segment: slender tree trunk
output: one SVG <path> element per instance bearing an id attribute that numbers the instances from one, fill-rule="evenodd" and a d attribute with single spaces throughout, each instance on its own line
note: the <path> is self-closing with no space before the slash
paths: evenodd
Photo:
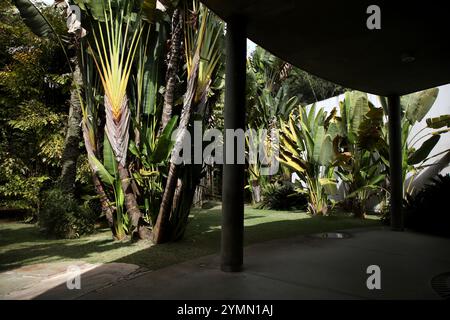
<path id="1" fill-rule="evenodd" d="M 81 107 L 81 103 L 78 90 L 82 83 L 82 76 L 78 62 L 78 58 L 74 58 L 75 62 L 74 65 L 73 82 L 70 94 L 70 105 L 68 121 L 68 127 L 65 140 L 65 145 L 62 157 L 62 171 L 60 179 L 60 183 L 61 189 L 69 194 L 73 194 L 75 190 L 75 185 L 77 162 L 79 155 L 79 145 L 81 141 L 81 130 L 80 125 L 82 118 Z"/>
<path id="2" fill-rule="evenodd" d="M 172 202 L 175 191 L 177 184 L 177 165 L 170 163 L 168 178 L 166 182 L 165 188 L 161 202 L 160 208 L 156 223 L 153 229 L 153 242 L 157 244 L 160 243 L 166 242 L 170 233 L 170 228 L 169 224 L 170 214 L 172 206 Z"/>
<path id="3" fill-rule="evenodd" d="M 102 211 L 105 216 L 108 223 L 108 225 L 112 231 L 113 235 L 114 236 L 115 236 L 115 232 L 113 216 L 113 210 L 111 206 L 108 198 L 105 192 L 102 184 L 95 172 L 92 172 L 92 180 L 101 205 Z"/>
<path id="4" fill-rule="evenodd" d="M 178 174 L 178 167 L 171 160 L 169 170 L 168 176 L 159 212 L 156 223 L 153 229 L 153 241 L 158 244 L 167 241 L 169 238 L 171 233 L 170 226 L 170 216 L 175 190 L 177 188 Z M 172 155 L 179 155 L 182 149 L 193 107 L 198 77 L 199 58 L 199 52 L 194 57 L 192 72 L 188 80 L 188 86 L 184 100 L 184 104 L 178 129 L 178 133 L 174 147 L 172 151 Z"/>
<path id="5" fill-rule="evenodd" d="M 172 111 L 174 104 L 174 95 L 177 77 L 178 66 L 180 58 L 182 53 L 183 25 L 183 14 L 181 9 L 177 8 L 174 12 L 172 16 L 172 30 L 170 51 L 166 75 L 166 89 L 164 97 L 164 104 L 162 114 L 161 125 L 159 133 L 161 134 L 167 124 L 170 120 L 172 115 Z"/>
<path id="6" fill-rule="evenodd" d="M 195 190 L 193 203 L 194 207 L 201 208 L 203 207 L 204 199 L 205 201 L 206 192 L 205 192 L 208 187 L 208 184 L 207 177 L 205 177 L 201 179 L 199 184 L 196 186 Z"/>
<path id="7" fill-rule="evenodd" d="M 254 204 L 261 202 L 261 188 L 259 180 L 256 179 L 251 181 L 252 185 L 252 192 L 253 200 Z"/>
<path id="8" fill-rule="evenodd" d="M 140 239 L 151 239 L 151 234 L 150 230 L 146 228 L 143 224 L 142 218 L 142 214 L 138 206 L 135 195 L 132 190 L 131 181 L 128 171 L 123 165 L 119 163 L 118 165 L 118 169 L 122 187 L 124 193 L 126 209 L 131 221 L 131 225 L 133 229 L 133 237 L 137 237 Z"/>

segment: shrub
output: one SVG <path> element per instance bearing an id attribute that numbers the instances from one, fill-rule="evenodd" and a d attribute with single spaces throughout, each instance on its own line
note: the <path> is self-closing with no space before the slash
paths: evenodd
<path id="1" fill-rule="evenodd" d="M 423 187 L 418 193 L 413 196 L 408 196 L 404 202 L 405 224 L 406 227 L 416 231 L 430 233 L 450 237 L 450 216 L 448 208 L 448 197 L 450 193 L 450 175 L 448 174 L 445 176 L 439 175 L 428 184 Z"/>
<path id="2" fill-rule="evenodd" d="M 276 210 L 304 209 L 306 208 L 308 202 L 305 194 L 300 193 L 295 190 L 292 184 L 272 183 L 263 187 L 263 200 L 259 206 L 260 208 Z"/>
<path id="3" fill-rule="evenodd" d="M 60 189 L 56 188 L 46 192 L 44 200 L 44 205 L 39 215 L 39 225 L 45 234 L 55 236 L 59 238 L 76 238 L 84 234 L 92 233 L 94 229 L 94 224 L 96 219 L 96 215 L 89 206 L 79 205 L 78 201 L 71 196 L 63 193 Z"/>

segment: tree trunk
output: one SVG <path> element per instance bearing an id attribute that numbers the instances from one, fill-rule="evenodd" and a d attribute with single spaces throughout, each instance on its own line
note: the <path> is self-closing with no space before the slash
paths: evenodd
<path id="1" fill-rule="evenodd" d="M 361 219 L 365 219 L 366 215 L 366 201 L 362 201 L 355 199 L 353 199 L 353 209 L 354 217 L 357 218 Z"/>
<path id="2" fill-rule="evenodd" d="M 201 171 L 201 165 L 185 165 L 182 177 L 178 179 L 178 183 L 175 191 L 170 218 L 170 228 L 171 226 L 170 234 L 171 240 L 176 241 L 181 240 L 185 232 L 188 221 L 189 213 L 193 202 L 195 190 L 195 186 L 198 185 L 199 180 L 198 169 Z"/>
<path id="3" fill-rule="evenodd" d="M 156 223 L 153 229 L 153 240 L 156 244 L 164 242 L 168 240 L 171 234 L 170 225 L 170 217 L 174 194 L 177 187 L 178 174 L 177 173 L 178 169 L 171 159 L 168 176 L 159 212 Z M 172 153 L 172 155 L 179 155 L 183 145 L 183 142 L 187 133 L 187 129 L 190 119 L 193 107 L 198 77 L 199 60 L 200 62 L 199 52 L 197 52 L 194 57 L 192 72 L 188 80 L 188 85 L 184 100 L 183 108 L 180 121 L 178 128 L 178 133 Z"/>
<path id="4" fill-rule="evenodd" d="M 206 182 L 204 178 L 200 181 L 199 185 L 196 186 L 195 190 L 193 203 L 194 207 L 198 208 L 202 208 L 203 206 L 204 201 L 205 197 L 205 189 L 206 187 L 203 182 Z"/>
<path id="5" fill-rule="evenodd" d="M 63 191 L 73 195 L 75 190 L 75 184 L 77 164 L 79 153 L 79 145 L 81 141 L 81 130 L 80 125 L 82 118 L 81 103 L 78 91 L 82 84 L 82 77 L 77 57 L 75 59 L 73 77 L 73 82 L 70 94 L 70 105 L 68 121 L 68 127 L 65 140 L 65 144 L 62 159 L 62 171 L 60 179 L 60 186 Z"/>
<path id="6" fill-rule="evenodd" d="M 169 59 L 167 67 L 166 78 L 166 88 L 164 98 L 164 104 L 162 114 L 161 125 L 159 133 L 160 135 L 170 120 L 172 115 L 172 111 L 174 104 L 174 95 L 177 77 L 178 66 L 182 50 L 183 21 L 183 15 L 182 10 L 177 8 L 174 12 L 172 18 L 172 30 L 170 50 Z"/>
<path id="7" fill-rule="evenodd" d="M 112 231 L 113 235 L 114 236 L 115 236 L 115 232 L 113 214 L 113 210 L 110 204 L 110 202 L 105 192 L 102 184 L 100 180 L 94 171 L 92 171 L 92 179 L 95 189 L 96 192 L 99 198 L 99 200 L 101 204 L 102 212 L 105 216 L 108 223 L 108 225 Z"/>
<path id="8" fill-rule="evenodd" d="M 162 199 L 159 212 L 156 223 L 153 230 L 153 242 L 157 244 L 167 241 L 170 233 L 169 221 L 172 204 L 173 197 L 177 186 L 177 165 L 170 163 L 168 178 L 166 184 Z"/>
<path id="9" fill-rule="evenodd" d="M 260 180 L 252 180 L 252 192 L 253 200 L 254 204 L 261 202 L 261 187 L 259 181 Z"/>
<path id="10" fill-rule="evenodd" d="M 123 165 L 119 163 L 118 165 L 118 169 L 122 187 L 124 193 L 126 210 L 131 221 L 131 226 L 133 230 L 132 236 L 141 239 L 150 239 L 151 235 L 150 230 L 146 228 L 143 224 L 142 218 L 142 214 L 138 206 L 135 195 L 133 192 L 128 171 Z"/>

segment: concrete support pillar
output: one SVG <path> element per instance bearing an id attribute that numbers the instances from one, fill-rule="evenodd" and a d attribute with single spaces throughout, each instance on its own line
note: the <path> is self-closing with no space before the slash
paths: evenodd
<path id="1" fill-rule="evenodd" d="M 389 148 L 390 170 L 390 203 L 391 225 L 392 230 L 397 231 L 404 231 L 404 225 L 402 209 L 403 191 L 402 164 L 402 144 L 401 136 L 402 132 L 401 125 L 401 114 L 400 97 L 397 95 L 392 95 L 388 97 L 388 110 L 389 132 Z"/>
<path id="2" fill-rule="evenodd" d="M 236 160 L 238 152 L 243 152 L 243 150 L 237 150 L 238 143 L 234 143 L 234 150 L 227 150 L 227 140 L 225 132 L 224 137 L 224 156 L 223 175 L 222 198 L 222 227 L 221 250 L 221 269 L 226 272 L 236 272 L 241 271 L 243 263 L 243 252 L 244 192 L 245 164 L 237 164 Z M 245 107 L 246 103 L 245 98 L 246 76 L 246 39 L 245 22 L 237 17 L 227 21 L 226 34 L 226 64 L 224 125 L 226 129 L 243 129 L 245 132 Z M 227 163 L 227 152 L 233 152 L 234 156 L 234 163 Z"/>

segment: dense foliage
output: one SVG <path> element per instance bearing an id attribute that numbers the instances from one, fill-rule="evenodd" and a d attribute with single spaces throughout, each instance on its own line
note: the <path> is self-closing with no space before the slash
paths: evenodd
<path id="1" fill-rule="evenodd" d="M 450 191 L 450 175 L 448 174 L 444 176 L 439 175 L 415 194 L 408 196 L 404 202 L 405 206 L 405 226 L 410 229 L 418 231 L 425 232 L 450 237 L 450 216 L 448 213 L 448 206 L 447 197 Z"/>
<path id="2" fill-rule="evenodd" d="M 298 193 L 293 184 L 287 183 L 271 183 L 264 186 L 262 194 L 263 199 L 259 205 L 259 207 L 266 209 L 277 210 L 303 210 L 307 207 L 308 199 L 304 193 Z"/>
<path id="3" fill-rule="evenodd" d="M 0 206 L 29 209 L 35 212 L 41 207 L 40 192 L 44 185 L 49 184 L 59 176 L 64 140 L 64 133 L 68 110 L 66 102 L 70 85 L 70 72 L 62 51 L 57 42 L 37 37 L 22 23 L 20 15 L 8 1 L 2 1 L 0 9 L 0 168 Z M 58 31 L 64 30 L 65 25 L 58 11 L 52 8 L 42 9 Z"/>
<path id="4" fill-rule="evenodd" d="M 44 194 L 43 199 L 44 205 L 39 215 L 39 225 L 42 231 L 48 235 L 64 238 L 76 238 L 81 235 L 91 233 L 94 229 L 94 224 L 98 215 L 94 212 L 87 201 L 85 204 L 80 205 L 77 199 L 75 199 L 70 195 L 63 193 L 59 188 L 55 188 L 48 191 Z"/>

